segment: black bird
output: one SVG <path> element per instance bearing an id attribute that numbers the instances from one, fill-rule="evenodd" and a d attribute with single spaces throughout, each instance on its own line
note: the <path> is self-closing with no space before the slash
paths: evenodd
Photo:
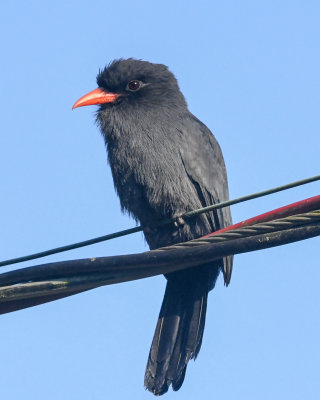
<path id="1" fill-rule="evenodd" d="M 231 224 L 231 214 L 228 208 L 221 209 L 190 219 L 158 228 L 151 228 L 157 221 L 181 215 L 185 212 L 229 199 L 226 169 L 219 144 L 208 128 L 189 112 L 185 99 L 178 86 L 177 80 L 165 65 L 151 63 L 130 58 L 115 60 L 97 75 L 98 88 L 89 93 L 76 102 L 73 108 L 88 105 L 100 104 L 97 119 L 106 145 L 116 191 L 120 198 L 121 208 L 142 224 L 147 244 L 153 249 L 197 238 Z M 145 374 L 145 387 L 156 395 L 164 394 L 172 383 L 173 390 L 178 390 L 183 382 L 188 361 L 197 357 L 201 346 L 204 331 L 208 292 L 213 289 L 221 269 L 225 284 L 229 285 L 232 269 L 232 256 L 223 259 L 179 272 L 166 275 L 167 285 L 150 352 Z"/>

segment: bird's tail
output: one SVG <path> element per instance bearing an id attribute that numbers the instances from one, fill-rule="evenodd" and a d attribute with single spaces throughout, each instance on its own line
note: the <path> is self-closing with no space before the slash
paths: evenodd
<path id="1" fill-rule="evenodd" d="M 186 369 L 188 362 L 191 358 L 195 359 L 199 352 L 201 346 L 205 323 L 208 291 L 207 285 L 200 281 L 196 280 L 190 280 L 179 282 L 169 277 L 153 340 L 150 351 L 145 376 L 145 387 L 150 391 L 156 395 L 161 395 L 165 393 L 171 384 L 174 391 L 178 391 L 184 380 Z"/>

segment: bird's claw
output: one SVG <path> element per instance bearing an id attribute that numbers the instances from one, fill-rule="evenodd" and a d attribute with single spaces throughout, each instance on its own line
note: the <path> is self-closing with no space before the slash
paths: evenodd
<path id="1" fill-rule="evenodd" d="M 181 227 L 185 224 L 185 220 L 181 217 L 178 217 L 174 223 L 174 226 L 177 228 Z"/>

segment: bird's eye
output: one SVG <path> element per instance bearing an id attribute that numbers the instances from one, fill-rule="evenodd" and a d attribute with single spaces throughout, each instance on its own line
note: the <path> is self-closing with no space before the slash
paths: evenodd
<path id="1" fill-rule="evenodd" d="M 127 88 L 126 89 L 130 91 L 136 91 L 140 89 L 142 85 L 142 82 L 137 80 L 133 80 L 131 81 L 127 84 Z"/>

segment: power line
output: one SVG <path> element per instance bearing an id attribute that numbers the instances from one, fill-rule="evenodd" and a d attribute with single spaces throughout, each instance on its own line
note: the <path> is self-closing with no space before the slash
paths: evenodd
<path id="1" fill-rule="evenodd" d="M 0 274 L 0 314 L 2 314 L 37 305 L 72 295 L 101 286 L 145 278 L 165 273 L 169 273 L 183 269 L 197 266 L 229 255 L 264 249 L 289 243 L 313 237 L 320 235 L 320 209 L 310 212 L 286 217 L 275 220 L 233 229 L 227 232 L 215 234 L 190 241 L 159 249 L 137 254 L 124 255 L 65 261 L 25 268 Z"/>
<path id="2" fill-rule="evenodd" d="M 230 200 L 218 203 L 213 205 L 188 212 L 174 218 L 162 220 L 154 224 L 151 228 L 154 228 L 175 222 L 179 218 L 188 219 L 207 212 L 233 205 L 282 191 L 310 183 L 320 180 L 320 174 L 309 178 L 297 181 L 284 185 L 262 191 Z M 109 240 L 139 232 L 143 230 L 142 226 L 137 226 L 137 227 L 116 232 L 80 242 L 51 249 L 28 255 L 6 260 L 0 262 L 0 267 L 32 260 L 59 253 L 87 246 Z"/>

